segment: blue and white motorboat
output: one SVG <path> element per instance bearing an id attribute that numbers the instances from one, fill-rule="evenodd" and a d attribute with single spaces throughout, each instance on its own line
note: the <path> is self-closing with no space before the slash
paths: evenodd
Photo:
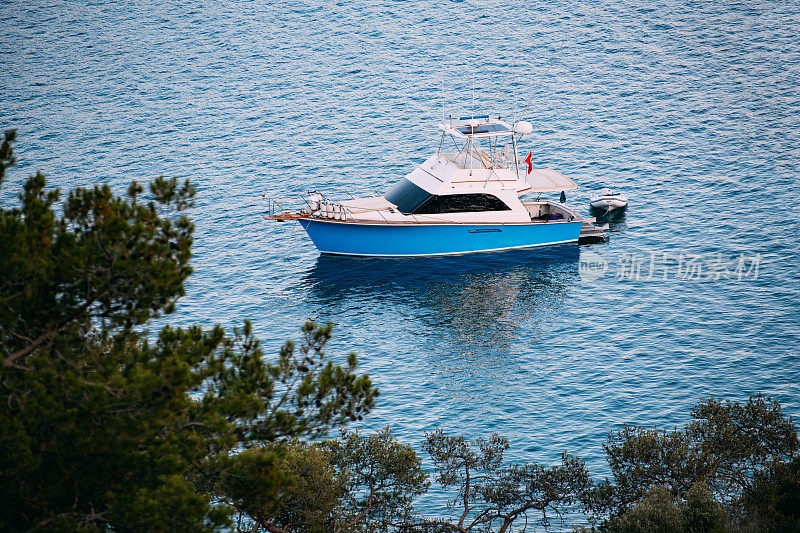
<path id="1" fill-rule="evenodd" d="M 442 133 L 438 151 L 380 196 L 370 196 L 334 202 L 319 192 L 310 192 L 305 199 L 307 206 L 298 211 L 271 214 L 269 218 L 276 220 L 298 220 L 319 251 L 325 254 L 401 257 L 406 256 L 431 256 L 527 248 L 577 242 L 584 219 L 575 211 L 562 203 L 544 200 L 523 200 L 520 195 L 561 192 L 577 188 L 576 184 L 561 173 L 548 169 L 533 169 L 530 152 L 523 162 L 517 152 L 519 138 L 532 131 L 532 125 L 524 120 L 513 124 L 486 115 L 446 119 L 440 126 Z"/>

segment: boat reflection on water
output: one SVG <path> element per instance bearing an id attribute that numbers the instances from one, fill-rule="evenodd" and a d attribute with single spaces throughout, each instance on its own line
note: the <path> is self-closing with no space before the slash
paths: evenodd
<path id="1" fill-rule="evenodd" d="M 393 259 L 321 255 L 303 279 L 314 301 L 325 308 L 325 314 L 376 314 L 389 319 L 416 322 L 407 325 L 424 335 L 424 343 L 447 341 L 454 349 L 443 351 L 463 356 L 471 352 L 485 357 L 488 352 L 500 353 L 519 336 L 521 328 L 534 328 L 560 304 L 566 291 L 578 278 L 579 249 L 577 245 L 571 244 L 546 248 L 454 256 Z"/>

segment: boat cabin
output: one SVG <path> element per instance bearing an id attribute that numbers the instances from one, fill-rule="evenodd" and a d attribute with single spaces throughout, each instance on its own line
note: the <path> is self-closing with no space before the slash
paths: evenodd
<path id="1" fill-rule="evenodd" d="M 345 221 L 361 222 L 422 223 L 522 223 L 572 220 L 579 215 L 559 203 L 543 201 L 522 201 L 519 195 L 527 193 L 558 192 L 577 188 L 576 184 L 558 172 L 545 169 L 530 170 L 527 162 L 519 158 L 517 147 L 518 139 L 533 130 L 529 123 L 521 121 L 513 125 L 498 118 L 486 116 L 451 117 L 439 125 L 442 133 L 438 151 L 386 191 L 383 196 L 354 199 L 333 204 L 320 196 L 311 198 L 309 214 Z"/>

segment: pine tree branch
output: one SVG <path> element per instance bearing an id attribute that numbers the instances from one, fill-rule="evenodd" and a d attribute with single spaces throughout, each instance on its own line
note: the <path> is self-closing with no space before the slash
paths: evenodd
<path id="1" fill-rule="evenodd" d="M 56 330 L 51 329 L 46 331 L 24 348 L 13 353 L 3 360 L 3 365 L 9 367 L 14 366 L 14 361 L 28 354 L 40 345 L 47 341 L 50 337 L 56 333 Z"/>

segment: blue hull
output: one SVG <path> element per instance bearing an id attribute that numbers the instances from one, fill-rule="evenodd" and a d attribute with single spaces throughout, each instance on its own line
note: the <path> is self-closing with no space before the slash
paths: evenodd
<path id="1" fill-rule="evenodd" d="M 582 221 L 521 224 L 452 224 L 369 224 L 311 219 L 298 219 L 320 253 L 366 256 L 392 256 L 396 257 L 444 255 L 526 248 L 573 242 L 578 242 Z"/>

